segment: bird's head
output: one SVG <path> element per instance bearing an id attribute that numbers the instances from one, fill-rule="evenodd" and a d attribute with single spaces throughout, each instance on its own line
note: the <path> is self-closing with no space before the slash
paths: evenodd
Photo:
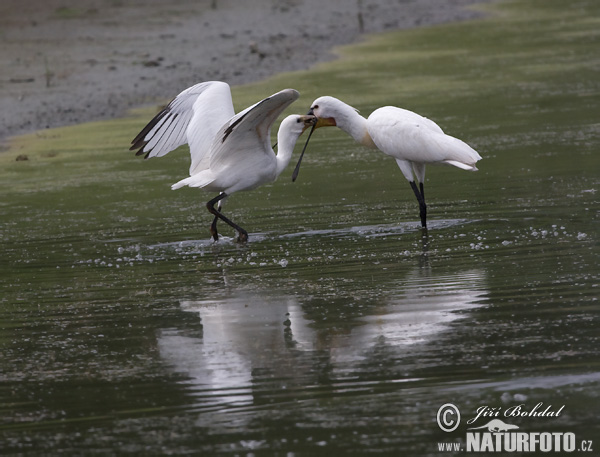
<path id="1" fill-rule="evenodd" d="M 297 126 L 300 127 L 301 125 L 301 130 L 300 134 L 304 133 L 305 130 L 310 129 L 308 128 L 314 129 L 316 124 L 318 120 L 316 116 L 308 114 L 306 115 L 298 115 L 296 121 Z M 311 132 L 312 134 L 312 129 Z M 310 133 L 309 136 L 310 138 Z"/>
<path id="2" fill-rule="evenodd" d="M 283 120 L 280 127 L 280 132 L 287 132 L 288 136 L 293 137 L 294 142 L 307 129 L 311 128 L 306 142 L 299 158 L 299 160 L 294 171 L 292 180 L 293 178 L 294 182 L 298 174 L 301 162 L 311 136 L 315 128 L 317 120 L 317 117 L 313 115 L 290 115 Z"/>
<path id="3" fill-rule="evenodd" d="M 344 108 L 348 109 L 348 105 L 333 97 L 329 96 L 323 96 L 318 98 L 313 102 L 307 115 L 315 115 L 318 119 L 315 128 L 330 126 L 338 126 L 338 118 L 342 115 Z"/>
<path id="4" fill-rule="evenodd" d="M 296 139 L 309 128 L 313 128 L 317 121 L 316 116 L 312 115 L 289 115 L 282 121 L 280 126 L 280 130 L 287 132 L 287 134 Z"/>

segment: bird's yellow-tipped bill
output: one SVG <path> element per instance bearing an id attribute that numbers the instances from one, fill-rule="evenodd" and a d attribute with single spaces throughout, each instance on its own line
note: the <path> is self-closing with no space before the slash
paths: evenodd
<path id="1" fill-rule="evenodd" d="M 316 116 L 312 115 L 301 115 L 299 116 L 300 120 L 304 123 L 304 126 L 302 132 L 303 133 L 309 128 L 314 128 L 315 125 L 318 119 Z"/>
<path id="2" fill-rule="evenodd" d="M 303 132 L 310 127 L 312 127 L 310 131 L 306 142 L 300 156 L 297 164 L 292 175 L 292 181 L 294 182 L 298 175 L 302 159 L 307 146 L 312 134 L 316 127 L 317 123 L 317 118 L 313 115 L 299 116 L 303 120 L 304 124 Z"/>
<path id="3" fill-rule="evenodd" d="M 331 126 L 337 126 L 336 122 L 334 118 L 320 117 L 317 118 L 317 122 L 315 125 L 315 129 L 317 128 Z M 313 107 L 308 111 L 307 115 L 314 115 Z"/>
<path id="4" fill-rule="evenodd" d="M 315 129 L 317 128 L 331 126 L 337 126 L 336 122 L 334 118 L 318 118 L 318 119 L 315 125 Z"/>

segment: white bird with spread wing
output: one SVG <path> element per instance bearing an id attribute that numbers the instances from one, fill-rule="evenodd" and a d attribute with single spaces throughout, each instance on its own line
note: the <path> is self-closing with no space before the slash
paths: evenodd
<path id="1" fill-rule="evenodd" d="M 271 127 L 280 114 L 300 96 L 294 89 L 284 89 L 235 115 L 229 85 L 223 82 L 212 81 L 198 84 L 183 91 L 147 124 L 132 142 L 131 150 L 138 150 L 136 155 L 145 154 L 145 158 L 160 157 L 184 144 L 189 143 L 191 157 L 190 176 L 172 185 L 173 190 L 184 186 L 197 187 L 220 194 L 206 203 L 207 208 L 215 216 L 210 230 L 214 240 L 218 240 L 217 221 L 221 219 L 239 232 L 239 241 L 247 241 L 248 232 L 221 214 L 222 204 L 225 198 L 237 191 L 250 190 L 275 180 L 288 164 L 297 140 L 306 128 L 314 126 L 316 119 L 313 115 L 290 115 L 283 120 L 278 131 L 278 152 L 276 156 L 270 144 Z"/>
<path id="2" fill-rule="evenodd" d="M 366 119 L 354 108 L 331 96 L 322 96 L 314 101 L 308 114 L 317 116 L 318 121 L 315 127 L 336 126 L 351 136 L 355 141 L 369 148 L 376 148 L 395 158 L 400 170 L 408 181 L 419 203 L 421 223 L 422 227 L 426 228 L 426 207 L 424 195 L 425 164 L 441 164 L 450 165 L 466 170 L 477 171 L 476 162 L 482 158 L 475 150 L 461 140 L 445 134 L 436 123 L 411 111 L 392 106 L 388 106 L 377 109 Z M 415 183 L 415 176 L 419 184 L 419 189 Z"/>

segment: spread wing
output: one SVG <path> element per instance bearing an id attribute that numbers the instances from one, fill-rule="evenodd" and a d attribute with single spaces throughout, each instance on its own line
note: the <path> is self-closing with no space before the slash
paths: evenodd
<path id="1" fill-rule="evenodd" d="M 272 154 L 270 142 L 271 127 L 279 115 L 292 103 L 299 98 L 299 93 L 293 89 L 285 89 L 266 98 L 244 110 L 239 113 L 220 129 L 215 138 L 211 150 L 210 169 L 218 168 L 220 164 L 232 161 L 245 161 L 257 153 Z"/>
<path id="2" fill-rule="evenodd" d="M 183 91 L 149 122 L 133 140 L 130 150 L 137 150 L 136 155 L 145 154 L 143 158 L 161 157 L 185 143 L 189 143 L 192 162 L 189 173 L 196 169 L 201 169 L 215 136 L 221 127 L 225 124 L 234 116 L 234 112 L 230 88 L 228 84 L 216 80 L 195 85 Z"/>

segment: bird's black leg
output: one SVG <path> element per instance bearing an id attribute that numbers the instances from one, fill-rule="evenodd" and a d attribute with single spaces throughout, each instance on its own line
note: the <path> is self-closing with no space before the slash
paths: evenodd
<path id="1" fill-rule="evenodd" d="M 419 203 L 420 211 L 421 224 L 423 228 L 426 228 L 426 215 L 427 209 L 424 197 L 423 190 L 423 183 L 420 183 L 421 192 L 417 187 L 415 181 L 410 181 L 411 188 L 412 188 L 415 195 Z"/>
<path id="2" fill-rule="evenodd" d="M 214 240 L 216 241 L 218 240 L 217 223 L 219 218 L 216 216 L 215 216 L 212 223 L 210 228 L 210 232 Z"/>
<path id="3" fill-rule="evenodd" d="M 425 203 L 424 189 L 424 185 L 423 182 L 420 182 L 419 185 L 421 196 L 423 200 L 423 205 L 422 207 L 420 202 L 420 210 L 422 222 L 422 226 L 425 230 L 426 228 L 426 217 L 427 207 Z"/>
<path id="4" fill-rule="evenodd" d="M 218 240 L 217 223 L 219 219 L 218 216 L 215 216 L 211 225 L 210 230 L 212 236 L 215 241 L 217 241 Z M 218 212 L 221 212 L 222 205 L 222 201 L 221 198 L 218 202 L 217 209 Z"/>
<path id="5" fill-rule="evenodd" d="M 206 206 L 210 213 L 216 216 L 211 225 L 211 234 L 213 235 L 213 239 L 218 240 L 218 235 L 216 231 L 216 222 L 217 218 L 222 220 L 233 228 L 238 231 L 239 235 L 238 241 L 243 242 L 247 241 L 248 237 L 248 233 L 242 228 L 230 220 L 217 210 L 214 206 L 217 203 L 228 196 L 224 192 L 219 195 L 208 202 Z"/>

